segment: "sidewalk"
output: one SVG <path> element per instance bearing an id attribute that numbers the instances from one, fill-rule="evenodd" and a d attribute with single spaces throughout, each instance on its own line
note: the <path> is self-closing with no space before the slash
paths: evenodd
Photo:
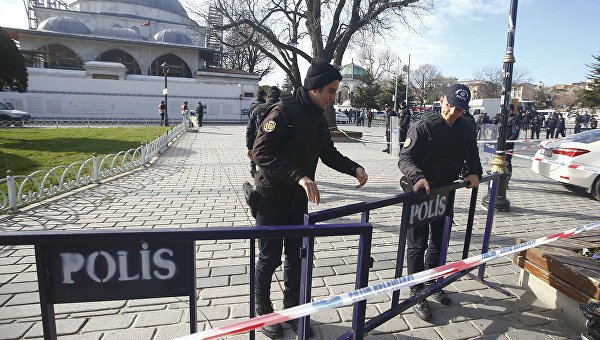
<path id="1" fill-rule="evenodd" d="M 245 127 L 225 125 L 201 127 L 200 133 L 186 133 L 163 154 L 155 164 L 91 189 L 86 189 L 11 216 L 0 217 L 0 231 L 12 231 L 188 227 L 253 225 L 254 221 L 246 210 L 241 184 L 250 179 L 244 139 Z M 447 287 L 454 304 L 445 308 L 433 301 L 433 323 L 425 323 L 408 311 L 369 334 L 368 339 L 461 339 L 482 337 L 492 339 L 573 339 L 577 334 L 517 285 L 519 268 L 504 258 L 487 265 L 487 280 L 500 284 L 518 297 L 509 298 L 473 280 L 463 279 Z M 516 238 L 531 239 L 597 220 L 600 203 L 581 193 L 574 193 L 531 172 L 527 160 L 513 159 L 515 174 L 510 184 L 511 213 L 496 213 L 491 247 L 513 245 Z M 59 339 L 168 339 L 189 333 L 187 298 L 169 298 L 55 305 Z M 248 241 L 243 241 L 197 242 L 198 308 L 199 329 L 217 327 L 248 316 Z M 40 338 L 42 334 L 33 249 L 29 247 L 0 247 L 0 339 Z M 365 167 L 370 179 L 364 188 L 354 190 L 355 179 L 319 164 L 316 181 L 321 193 L 321 206 L 310 205 L 309 210 L 319 210 L 398 193 L 400 174 L 394 158 L 382 152 L 384 144 L 336 143 L 337 149 Z M 353 290 L 357 247 L 356 237 L 317 238 L 312 296 L 317 299 Z M 389 207 L 371 212 L 371 222 L 374 226 L 372 255 L 376 261 L 370 275 L 369 285 L 393 278 L 397 246 L 397 233 L 401 212 L 401 207 Z M 315 339 L 332 339 L 350 329 L 352 313 L 351 306 L 314 315 Z M 460 258 L 470 191 L 463 189 L 456 193 L 456 222 L 449 252 L 449 262 Z M 477 208 L 471 256 L 479 252 L 486 211 Z M 389 307 L 390 295 L 369 300 L 366 318 L 373 317 Z M 383 127 L 342 126 L 346 129 L 364 132 L 364 139 L 383 141 Z M 280 309 L 282 294 L 277 283 L 273 283 L 273 295 L 276 309 Z M 285 330 L 285 339 L 296 338 L 288 326 Z M 359 215 L 335 221 L 360 221 Z M 246 334 L 231 339 L 248 339 Z M 256 339 L 267 339 L 259 332 Z M 277 271 L 278 278 L 282 281 L 282 271 Z M 480 198 L 487 189 L 480 188 Z M 408 296 L 407 289 L 400 296 Z"/>

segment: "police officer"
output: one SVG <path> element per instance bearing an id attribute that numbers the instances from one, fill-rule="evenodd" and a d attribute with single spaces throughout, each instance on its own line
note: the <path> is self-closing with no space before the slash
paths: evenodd
<path id="1" fill-rule="evenodd" d="M 399 128 L 399 132 L 400 150 L 402 149 L 403 143 L 406 139 L 411 120 L 411 113 L 405 101 L 402 101 L 400 104 L 401 113 L 400 118 Z"/>
<path id="2" fill-rule="evenodd" d="M 444 96 L 440 99 L 441 105 L 441 112 L 425 113 L 419 121 L 410 126 L 400 157 L 398 165 L 403 174 L 407 177 L 415 192 L 424 189 L 428 194 L 432 186 L 438 187 L 450 184 L 458 178 L 466 159 L 466 176 L 464 180 L 469 182 L 468 188 L 477 187 L 483 171 L 481 166 L 477 148 L 475 127 L 462 116 L 463 111 L 467 109 L 471 96 L 469 89 L 465 85 L 455 84 L 448 87 Z M 408 274 L 412 274 L 439 266 L 440 252 L 442 247 L 443 225 L 443 219 L 434 222 L 409 229 L 407 233 L 407 260 Z M 424 300 L 413 307 L 415 314 L 423 320 L 431 320 L 431 313 L 428 302 Z M 436 300 L 444 305 L 448 305 L 452 302 L 445 292 L 441 290 L 431 296 Z M 423 289 L 423 284 L 412 286 L 410 291 L 414 295 Z M 428 239 L 431 231 L 431 239 L 428 246 Z"/>
<path id="3" fill-rule="evenodd" d="M 285 97 L 270 110 L 260 127 L 253 148 L 253 157 L 256 164 L 260 168 L 255 177 L 256 189 L 261 195 L 256 218 L 256 225 L 299 225 L 303 223 L 303 216 L 307 211 L 308 200 L 319 205 L 320 195 L 315 179 L 316 168 L 319 158 L 326 165 L 340 172 L 356 177 L 358 181 L 357 189 L 365 184 L 368 177 L 364 169 L 357 163 L 344 156 L 334 147 L 323 112 L 335 100 L 340 81 L 342 77 L 339 71 L 324 60 L 315 58 L 308 69 L 303 87 L 299 87 L 295 92 L 293 97 Z M 282 248 L 285 248 L 283 307 L 288 308 L 298 305 L 299 301 L 300 275 L 300 256 L 301 238 L 287 238 L 285 239 L 260 239 L 258 243 L 260 252 L 256 267 L 256 314 L 262 315 L 273 311 L 270 296 L 270 291 L 272 276 L 275 270 L 281 263 Z M 276 338 L 282 334 L 281 324 L 262 327 L 262 333 L 271 338 Z M 295 320 L 291 325 L 296 331 L 297 325 Z"/>
<path id="4" fill-rule="evenodd" d="M 197 114 L 198 127 L 202 127 L 203 117 L 204 110 L 203 105 L 199 100 L 197 107 L 195 108 L 196 116 Z"/>
<path id="5" fill-rule="evenodd" d="M 256 171 L 256 166 L 254 161 L 251 155 L 251 151 L 255 136 L 256 136 L 256 123 L 251 124 L 252 114 L 254 110 L 258 105 L 266 103 L 268 94 L 263 90 L 259 90 L 257 101 L 249 106 L 248 113 L 249 120 L 247 125 L 246 132 L 246 144 L 248 151 L 247 155 L 250 159 L 250 173 L 253 178 Z M 251 138 L 251 141 L 248 139 Z"/>
<path id="6" fill-rule="evenodd" d="M 391 132 L 391 117 L 393 116 L 397 116 L 396 112 L 392 110 L 392 109 L 389 105 L 385 105 L 385 116 L 386 140 L 387 144 L 385 149 L 381 151 L 385 152 L 390 153 Z"/>
<path id="7" fill-rule="evenodd" d="M 539 113 L 534 113 L 531 120 L 531 126 L 532 134 L 531 138 L 533 139 L 537 139 L 541 138 L 539 136 L 542 124 L 543 115 Z"/>
<path id="8" fill-rule="evenodd" d="M 262 104 L 266 102 L 267 98 L 267 94 L 264 90 L 260 90 L 258 94 L 257 101 L 249 106 L 248 113 L 248 118 L 250 119 L 252 112 L 256 106 Z"/>
<path id="9" fill-rule="evenodd" d="M 253 160 L 252 150 L 256 136 L 258 130 L 264 116 L 268 111 L 271 106 L 279 101 L 280 97 L 280 89 L 275 86 L 270 87 L 267 101 L 265 103 L 261 103 L 255 106 L 251 114 L 247 125 L 246 132 L 246 137 L 247 155 L 251 162 L 251 168 L 250 172 L 252 177 L 254 177 L 256 170 L 256 166 Z"/>

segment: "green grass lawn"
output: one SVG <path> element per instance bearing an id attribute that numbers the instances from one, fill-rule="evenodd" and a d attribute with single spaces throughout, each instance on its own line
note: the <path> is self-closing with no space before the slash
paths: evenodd
<path id="1" fill-rule="evenodd" d="M 66 166 L 77 161 L 83 161 L 91 157 L 95 151 L 100 158 L 104 155 L 139 147 L 142 142 L 155 140 L 158 136 L 167 132 L 170 127 L 125 127 L 103 128 L 65 128 L 43 129 L 39 128 L 13 129 L 0 129 L 0 178 L 5 178 L 7 170 L 12 170 L 15 175 L 28 175 L 37 170 L 43 169 L 48 170 L 56 166 L 62 165 Z"/>

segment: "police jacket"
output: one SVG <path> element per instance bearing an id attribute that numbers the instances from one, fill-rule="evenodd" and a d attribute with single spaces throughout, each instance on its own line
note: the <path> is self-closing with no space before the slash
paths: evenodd
<path id="1" fill-rule="evenodd" d="M 293 97 L 285 97 L 272 108 L 261 124 L 253 148 L 253 156 L 255 164 L 261 169 L 255 177 L 256 190 L 268 198 L 283 202 L 290 203 L 301 194 L 305 196 L 304 189 L 297 183 L 305 176 L 314 181 L 317 164 L 319 159 L 326 165 L 338 171 L 355 177 L 357 169 L 360 165 L 345 157 L 335 148 L 331 138 L 323 110 L 312 103 L 305 88 L 301 87 L 295 92 Z"/>
<path id="2" fill-rule="evenodd" d="M 564 129 L 565 127 L 565 118 L 559 118 L 557 119 L 557 123 L 556 125 L 558 129 Z"/>
<path id="3" fill-rule="evenodd" d="M 278 102 L 279 102 L 279 98 L 269 98 L 268 102 L 262 103 L 258 103 L 260 104 L 254 106 L 252 111 L 250 114 L 250 118 L 247 125 L 246 130 L 246 146 L 248 150 L 252 150 L 256 136 L 257 128 L 261 122 L 260 121 L 261 117 L 258 114 L 259 110 L 268 110 L 270 106 Z"/>
<path id="4" fill-rule="evenodd" d="M 550 129 L 555 129 L 557 125 L 557 118 L 550 116 L 547 120 L 547 127 Z"/>
<path id="5" fill-rule="evenodd" d="M 476 128 L 462 116 L 457 119 L 452 126 L 448 126 L 438 112 L 424 114 L 421 119 L 410 127 L 399 159 L 398 166 L 403 174 L 408 178 L 412 185 L 423 177 L 433 186 L 437 187 L 449 184 L 458 179 L 464 164 L 468 175 L 475 174 L 481 177 L 483 173 L 476 142 Z"/>
<path id="6" fill-rule="evenodd" d="M 253 103 L 249 106 L 248 113 L 248 117 L 250 118 L 255 107 L 258 105 L 262 104 L 266 102 L 267 101 L 262 98 L 263 97 L 259 97 L 255 103 Z"/>

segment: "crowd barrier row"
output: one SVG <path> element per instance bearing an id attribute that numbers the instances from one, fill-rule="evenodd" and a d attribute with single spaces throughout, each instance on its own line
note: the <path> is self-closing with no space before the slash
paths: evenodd
<path id="1" fill-rule="evenodd" d="M 414 274 L 401 277 L 357 290 L 315 301 L 281 311 L 238 322 L 232 324 L 186 336 L 177 338 L 177 340 L 208 340 L 249 331 L 261 327 L 293 320 L 305 316 L 348 305 L 391 291 L 397 291 L 404 287 L 408 287 L 437 278 L 459 272 L 469 270 L 484 263 L 538 246 L 546 244 L 600 227 L 600 222 L 594 222 L 547 236 L 492 251 Z"/>
<path id="2" fill-rule="evenodd" d="M 254 317 L 255 238 L 270 238 L 302 237 L 300 304 L 311 302 L 312 277 L 315 237 L 324 236 L 358 235 L 355 287 L 357 290 L 368 286 L 369 270 L 374 261 L 371 255 L 372 226 L 368 223 L 370 210 L 402 204 L 402 216 L 398 224 L 398 248 L 395 277 L 402 278 L 407 229 L 441 219 L 444 223 L 443 248 L 439 265 L 445 264 L 454 213 L 455 190 L 466 188 L 466 183 L 461 181 L 444 187 L 432 189 L 430 195 L 423 192 L 403 194 L 306 214 L 302 226 L 233 227 L 151 230 L 130 230 L 108 231 L 89 230 L 77 231 L 11 232 L 0 234 L 0 245 L 34 245 L 44 334 L 44 339 L 56 339 L 53 304 L 58 303 L 131 299 L 170 296 L 188 296 L 190 303 L 190 333 L 196 332 L 195 240 L 249 239 L 250 294 L 249 299 L 249 317 Z M 337 339 L 362 339 L 365 334 L 418 302 L 415 298 L 399 302 L 399 295 L 395 291 L 389 310 L 365 323 L 366 300 L 354 303 L 352 329 Z M 473 188 L 471 194 L 462 258 L 468 257 L 475 213 L 478 189 Z M 440 280 L 417 297 L 421 300 L 468 273 L 458 273 Z M 488 207 L 481 253 L 487 252 L 490 237 L 494 211 Z M 362 222 L 356 224 L 320 224 L 320 222 L 360 213 Z M 482 177 L 482 183 L 491 182 L 490 207 L 494 205 L 498 174 Z M 309 315 L 299 320 L 298 339 L 308 339 Z M 483 281 L 483 265 L 477 277 Z M 248 338 L 255 339 L 255 333 L 251 330 Z"/>

